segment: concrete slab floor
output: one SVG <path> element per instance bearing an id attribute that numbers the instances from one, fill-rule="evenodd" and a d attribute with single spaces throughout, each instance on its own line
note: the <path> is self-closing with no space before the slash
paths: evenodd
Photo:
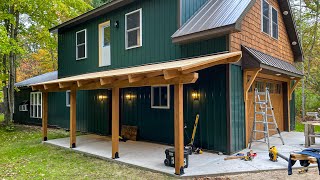
<path id="1" fill-rule="evenodd" d="M 279 158 L 278 162 L 269 162 L 268 149 L 266 143 L 258 143 L 253 143 L 252 150 L 258 154 L 256 158 L 252 161 L 245 161 L 237 159 L 225 161 L 224 158 L 228 156 L 205 152 L 200 155 L 194 155 L 189 156 L 189 167 L 185 169 L 185 174 L 182 176 L 203 176 L 239 173 L 248 172 L 263 171 L 275 169 L 287 169 L 287 162 L 284 160 Z M 126 142 L 120 142 L 119 147 L 120 158 L 113 161 L 116 161 L 141 167 L 155 171 L 170 174 L 174 174 L 174 168 L 165 166 L 163 162 L 165 158 L 165 150 L 171 146 L 139 141 L 128 141 Z M 95 135 L 84 135 L 77 137 L 77 147 L 73 149 L 73 150 L 105 159 L 111 159 L 111 148 L 112 146 L 110 137 L 107 137 Z M 304 149 L 304 137 L 303 133 L 297 132 L 284 132 L 282 133 L 285 143 L 283 146 L 277 135 L 270 137 L 270 141 L 271 145 L 275 145 L 278 149 L 279 152 L 288 157 L 289 157 L 290 152 L 296 151 L 300 151 Z M 69 148 L 69 138 L 59 139 L 49 140 L 44 143 L 62 147 Z M 315 147 L 320 148 L 320 141 L 317 138 Z M 245 148 L 242 152 L 246 153 L 250 150 Z M 293 167 L 300 167 L 299 162 Z"/>

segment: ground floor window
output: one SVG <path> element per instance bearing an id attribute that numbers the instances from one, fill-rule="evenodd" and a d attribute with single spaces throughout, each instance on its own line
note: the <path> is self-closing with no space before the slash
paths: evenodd
<path id="1" fill-rule="evenodd" d="M 42 93 L 40 92 L 31 92 L 30 95 L 30 117 L 35 118 L 42 118 Z"/>
<path id="2" fill-rule="evenodd" d="M 19 105 L 19 111 L 28 111 L 28 104 L 25 102 L 23 102 L 23 103 Z"/>
<path id="3" fill-rule="evenodd" d="M 169 109 L 170 107 L 170 86 L 168 85 L 164 85 L 166 86 L 155 86 L 151 87 L 151 106 L 152 108 L 165 109 Z"/>

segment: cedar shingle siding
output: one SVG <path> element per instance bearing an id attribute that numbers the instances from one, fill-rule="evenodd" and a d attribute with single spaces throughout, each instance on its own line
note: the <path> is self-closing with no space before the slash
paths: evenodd
<path id="1" fill-rule="evenodd" d="M 261 31 L 261 0 L 257 0 L 255 4 L 248 13 L 245 17 L 242 22 L 242 31 L 238 33 L 234 33 L 230 35 L 230 51 L 241 51 L 241 44 L 258 50 L 275 57 L 286 61 L 290 63 L 294 63 L 294 58 L 289 39 L 287 33 L 278 2 L 279 1 L 273 0 L 267 0 L 278 12 L 279 35 L 279 39 L 277 40 L 266 34 Z"/>

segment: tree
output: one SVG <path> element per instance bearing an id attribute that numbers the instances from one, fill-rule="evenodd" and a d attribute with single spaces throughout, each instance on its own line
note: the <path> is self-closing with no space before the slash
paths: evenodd
<path id="1" fill-rule="evenodd" d="M 5 118 L 5 123 L 8 125 L 12 119 L 14 96 L 14 84 L 16 76 L 16 68 L 21 59 L 25 58 L 35 53 L 39 53 L 39 49 L 45 49 L 45 51 L 52 55 L 56 50 L 57 46 L 56 35 L 49 33 L 48 29 L 67 20 L 85 12 L 92 8 L 90 4 L 91 1 L 77 0 L 0 0 L 0 50 L 0 58 L 2 61 L 0 69 L 1 73 L 0 77 L 2 82 L 4 100 Z M 51 57 L 53 60 L 54 56 Z"/>
<path id="2" fill-rule="evenodd" d="M 308 111 L 314 111 L 320 107 L 320 43 L 319 39 L 320 35 L 319 23 L 320 19 L 320 0 L 309 0 L 301 1 L 301 7 L 300 4 L 300 0 L 291 0 L 291 3 L 294 10 L 294 15 L 297 22 L 299 31 L 301 35 L 302 43 L 302 47 L 304 54 L 304 62 L 303 67 L 305 71 L 305 86 L 302 86 L 297 89 L 297 93 L 298 97 L 297 100 L 298 110 L 302 109 L 302 116 L 304 115 L 303 112 L 304 107 Z M 303 103 L 305 99 L 306 104 Z M 305 87 L 305 93 L 303 92 Z"/>
<path id="3" fill-rule="evenodd" d="M 114 0 L 92 0 L 92 4 L 91 2 L 92 7 L 97 8 L 95 7 L 99 7 L 104 4 L 112 2 Z"/>

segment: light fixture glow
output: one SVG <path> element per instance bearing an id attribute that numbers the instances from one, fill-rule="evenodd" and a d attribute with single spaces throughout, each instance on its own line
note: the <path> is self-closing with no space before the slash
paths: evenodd
<path id="1" fill-rule="evenodd" d="M 290 77 L 291 79 L 295 79 L 295 77 Z"/>
<path id="2" fill-rule="evenodd" d="M 293 46 L 297 45 L 297 43 L 298 42 L 294 41 L 292 43 Z"/>
<path id="3" fill-rule="evenodd" d="M 129 94 L 126 94 L 125 98 L 130 101 L 134 99 L 132 98 L 136 98 L 135 97 L 132 93 L 127 93 Z"/>
<path id="4" fill-rule="evenodd" d="M 200 93 L 198 91 L 194 91 L 193 90 L 192 95 L 193 100 L 199 100 L 200 98 Z"/>
<path id="5" fill-rule="evenodd" d="M 105 95 L 98 95 L 98 100 L 103 101 L 107 99 L 107 96 Z"/>
<path id="6" fill-rule="evenodd" d="M 283 13 L 285 16 L 289 14 L 288 11 L 284 11 Z"/>
<path id="7" fill-rule="evenodd" d="M 281 74 L 276 74 L 276 76 L 281 76 Z"/>

